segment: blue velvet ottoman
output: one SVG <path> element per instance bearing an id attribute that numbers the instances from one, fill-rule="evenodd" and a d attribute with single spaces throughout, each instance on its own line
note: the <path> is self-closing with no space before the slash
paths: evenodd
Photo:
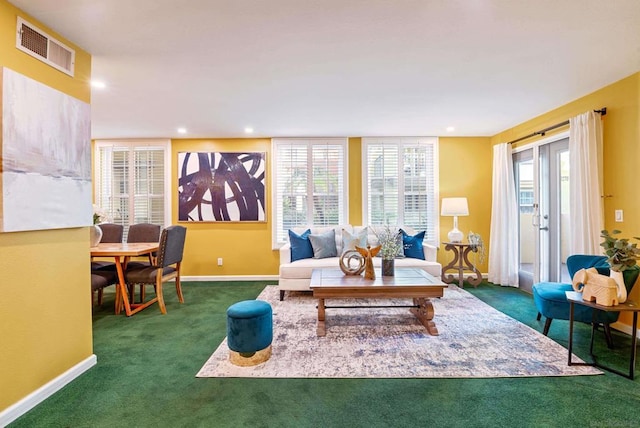
<path id="1" fill-rule="evenodd" d="M 271 355 L 271 345 L 273 336 L 272 315 L 272 309 L 269 303 L 259 300 L 246 300 L 231 305 L 227 310 L 227 343 L 230 350 L 229 355 L 230 362 L 239 366 L 253 366 L 267 361 Z"/>

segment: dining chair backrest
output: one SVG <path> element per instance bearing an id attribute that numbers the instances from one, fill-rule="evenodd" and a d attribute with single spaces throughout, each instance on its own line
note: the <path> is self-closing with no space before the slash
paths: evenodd
<path id="1" fill-rule="evenodd" d="M 127 238 L 127 243 L 154 242 L 159 242 L 161 227 L 162 226 L 158 225 L 147 223 L 138 223 L 130 226 L 128 231 Z"/>
<path id="2" fill-rule="evenodd" d="M 186 235 L 186 230 L 185 226 L 173 225 L 164 229 L 161 235 L 158 253 L 157 266 L 160 267 L 166 267 L 181 262 L 183 257 L 183 253 Z"/>
<path id="3" fill-rule="evenodd" d="M 98 225 L 102 231 L 102 237 L 99 242 L 108 243 L 121 243 L 123 238 L 123 232 L 124 228 L 121 224 L 107 223 L 98 224 Z"/>

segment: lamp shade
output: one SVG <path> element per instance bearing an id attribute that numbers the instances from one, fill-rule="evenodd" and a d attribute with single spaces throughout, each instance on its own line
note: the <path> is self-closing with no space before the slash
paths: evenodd
<path id="1" fill-rule="evenodd" d="M 469 214 L 467 199 L 466 197 L 455 197 L 453 198 L 443 198 L 441 206 L 441 216 L 468 216 Z"/>

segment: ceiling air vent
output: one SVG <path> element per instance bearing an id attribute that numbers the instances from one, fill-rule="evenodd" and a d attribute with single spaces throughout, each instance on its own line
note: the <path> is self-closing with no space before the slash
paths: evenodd
<path id="1" fill-rule="evenodd" d="M 16 47 L 26 53 L 73 77 L 74 75 L 75 51 L 47 34 L 18 16 L 17 25 L 17 30 Z"/>

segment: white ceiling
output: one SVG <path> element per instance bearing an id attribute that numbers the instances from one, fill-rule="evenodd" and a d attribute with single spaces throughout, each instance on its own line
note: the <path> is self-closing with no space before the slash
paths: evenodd
<path id="1" fill-rule="evenodd" d="M 248 137 L 243 128 L 254 127 L 256 137 L 303 136 L 382 136 L 423 135 L 490 136 L 589 93 L 640 70 L 640 0 L 624 0 L 164 0 L 8 0 L 93 55 L 92 78 L 106 81 L 107 89 L 92 91 L 92 138 L 192 137 Z M 189 130 L 186 136 L 175 132 L 181 125 Z M 455 126 L 455 132 L 446 133 L 447 126 Z"/>

